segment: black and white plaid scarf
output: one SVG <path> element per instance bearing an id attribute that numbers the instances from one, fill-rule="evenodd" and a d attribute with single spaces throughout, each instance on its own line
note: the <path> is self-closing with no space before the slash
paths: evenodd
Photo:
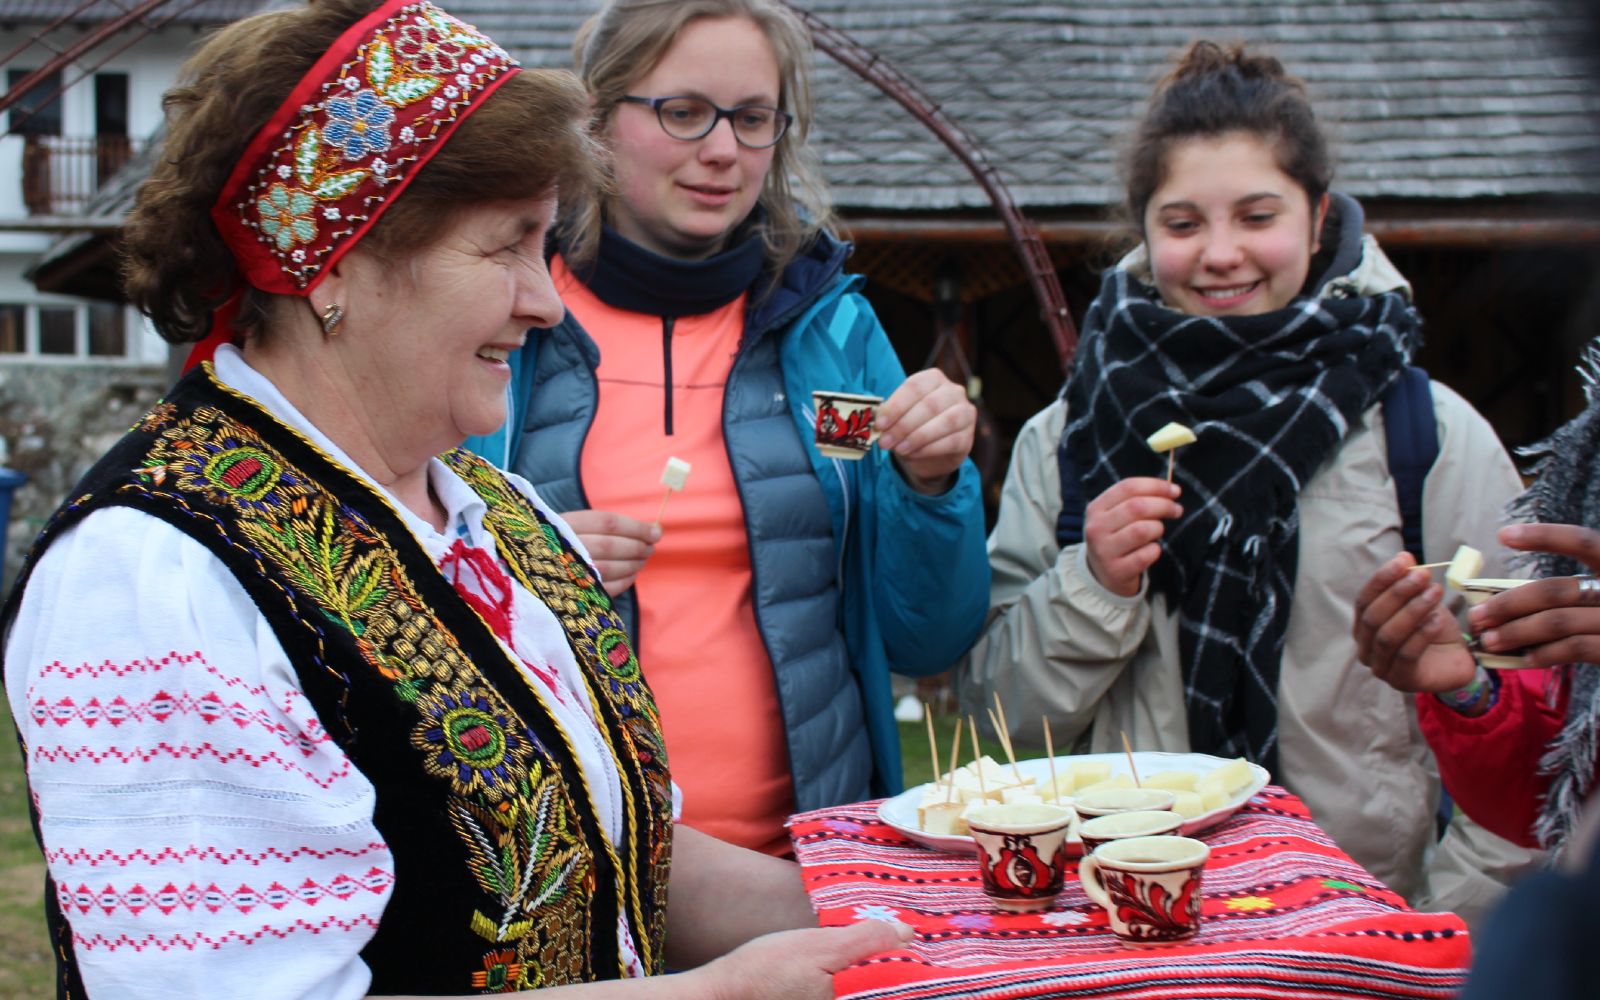
<path id="1" fill-rule="evenodd" d="M 1509 508 L 1513 520 L 1576 524 L 1600 530 L 1600 341 L 1598 337 L 1586 350 L 1577 369 L 1585 383 L 1586 409 L 1543 441 L 1520 450 L 1521 455 L 1534 460 L 1527 471 L 1538 478 Z M 1574 664 L 1564 667 L 1569 699 L 1564 724 L 1541 760 L 1541 772 L 1554 775 L 1534 830 L 1541 845 L 1554 852 L 1562 847 L 1596 785 L 1596 760 L 1600 758 L 1600 664 Z M 1588 569 L 1575 561 L 1546 553 L 1519 554 L 1517 564 L 1531 566 L 1536 578 L 1587 573 Z"/>
<path id="2" fill-rule="evenodd" d="M 1190 742 L 1195 751 L 1248 758 L 1273 770 L 1277 751 L 1277 687 L 1297 566 L 1298 492 L 1407 363 L 1420 337 L 1420 319 L 1402 292 L 1339 299 L 1297 298 L 1281 310 L 1255 316 L 1214 318 L 1185 315 L 1162 305 L 1155 291 L 1121 268 L 1109 270 L 1084 322 L 1084 333 L 1064 392 L 1070 419 L 1063 434 L 1089 499 L 1128 476 L 1165 476 L 1166 458 L 1149 451 L 1144 439 L 1171 420 L 1190 426 L 1199 439 L 1177 455 L 1175 479 L 1182 487 L 1183 516 L 1166 527 L 1162 556 L 1151 569 L 1151 585 L 1177 610 Z"/>

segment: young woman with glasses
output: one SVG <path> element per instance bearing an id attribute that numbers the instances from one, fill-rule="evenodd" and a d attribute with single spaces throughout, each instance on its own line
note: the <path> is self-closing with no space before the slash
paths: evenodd
<path id="1" fill-rule="evenodd" d="M 623 610 L 661 711 L 667 751 L 684 797 L 683 822 L 736 843 L 778 854 L 790 850 L 783 824 L 789 813 L 897 791 L 901 773 L 888 674 L 928 675 L 953 664 L 978 632 L 986 609 L 988 578 L 978 477 L 968 458 L 976 414 L 961 388 L 934 369 L 905 375 L 877 319 L 843 264 L 849 248 L 834 236 L 825 191 L 806 143 L 812 110 L 808 32 L 786 8 L 770 0 L 620 0 L 607 4 L 582 28 L 574 47 L 576 65 L 592 96 L 592 130 L 610 152 L 612 188 L 604 197 L 567 204 L 551 267 L 568 316 L 554 329 L 533 331 L 518 357 L 507 433 L 477 442 L 485 455 L 526 476 L 579 534 Z M 880 395 L 877 447 L 856 463 L 822 457 L 813 446 L 813 389 Z M 661 471 L 670 456 L 691 463 L 686 487 L 665 505 Z"/>

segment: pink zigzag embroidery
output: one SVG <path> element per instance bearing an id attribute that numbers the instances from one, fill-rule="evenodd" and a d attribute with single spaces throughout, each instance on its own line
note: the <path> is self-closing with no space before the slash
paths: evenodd
<path id="1" fill-rule="evenodd" d="M 196 748 L 185 745 L 175 747 L 163 741 L 154 748 L 131 750 L 109 747 L 102 751 L 83 747 L 73 750 L 59 744 L 52 748 L 35 745 L 29 750 L 33 762 L 56 762 L 77 763 L 83 760 L 93 764 L 112 762 L 125 764 L 135 762 L 146 763 L 161 757 L 195 760 L 208 756 L 224 764 L 243 762 L 260 769 L 264 764 L 277 764 L 284 772 L 300 774 L 320 787 L 329 788 L 351 774 L 352 766 L 348 757 L 343 757 L 339 769 L 324 777 L 319 777 L 293 761 L 286 761 L 275 752 L 257 755 L 238 748 L 222 752 L 207 742 Z"/>
<path id="2" fill-rule="evenodd" d="M 178 949 L 192 951 L 202 948 L 216 949 L 234 943 L 248 945 L 268 937 L 284 939 L 297 932 L 320 934 L 326 931 L 351 932 L 361 928 L 377 928 L 377 918 L 371 914 L 362 914 L 354 918 L 344 919 L 331 915 L 317 925 L 297 918 L 292 924 L 282 927 L 265 926 L 253 932 L 230 931 L 219 936 L 201 932 L 160 936 L 151 933 L 138 939 L 123 933 L 111 938 L 101 934 L 84 935 L 74 934 L 74 945 L 87 950 L 97 949 L 116 950 L 130 947 L 136 951 L 155 949 L 162 951 Z"/>
<path id="3" fill-rule="evenodd" d="M 214 862 L 222 865 L 239 864 L 258 866 L 267 861 L 295 862 L 303 856 L 323 860 L 335 857 L 359 858 L 371 853 L 388 851 L 386 842 L 372 842 L 360 849 L 338 848 L 320 850 L 310 847 L 299 847 L 286 851 L 271 847 L 261 852 L 252 852 L 239 849 L 224 852 L 214 847 L 189 846 L 180 851 L 168 846 L 153 854 L 141 848 L 128 853 L 106 850 L 93 853 L 85 848 L 45 850 L 46 862 L 67 866 L 86 865 L 91 868 L 112 864 L 124 868 L 136 862 L 143 862 L 153 867 L 168 862 Z"/>
<path id="4" fill-rule="evenodd" d="M 40 678 L 56 674 L 71 679 L 98 679 L 105 676 L 124 677 L 142 673 L 157 674 L 169 666 L 186 667 L 197 664 L 226 687 L 239 687 L 248 694 L 258 696 L 265 694 L 267 689 L 264 685 L 251 683 L 238 676 L 225 674 L 209 662 L 201 651 L 185 654 L 174 650 L 158 658 L 141 658 L 125 663 L 114 663 L 109 660 L 96 664 L 84 663 L 70 667 L 57 660 L 41 666 L 38 674 Z M 303 693 L 291 688 L 288 693 L 303 698 Z"/>
<path id="5" fill-rule="evenodd" d="M 221 889 L 215 882 L 202 886 L 192 882 L 182 890 L 170 882 L 158 888 L 148 889 L 137 883 L 123 891 L 109 884 L 97 891 L 82 883 L 77 887 L 57 886 L 58 902 L 64 912 L 85 915 L 97 910 L 108 917 L 125 908 L 135 918 L 151 908 L 163 915 L 201 910 L 214 914 L 230 909 L 244 915 L 263 905 L 279 911 L 294 903 L 315 906 L 331 898 L 346 901 L 364 891 L 373 895 L 384 895 L 394 884 L 393 872 L 377 868 L 371 868 L 359 875 L 340 874 L 324 884 L 308 878 L 292 889 L 276 881 L 259 891 L 244 883 L 232 890 Z"/>
<path id="6" fill-rule="evenodd" d="M 315 755 L 319 744 L 332 742 L 314 717 L 306 721 L 305 731 L 298 734 L 260 709 L 250 709 L 239 703 L 224 704 L 220 696 L 210 692 L 198 696 L 185 692 L 175 695 L 162 690 L 147 698 L 130 702 L 120 695 L 105 703 L 95 696 L 82 706 L 69 696 L 50 701 L 40 696 L 31 703 L 30 716 L 40 727 L 50 721 L 63 728 L 75 720 L 91 729 L 102 720 L 115 729 L 129 722 L 164 724 L 176 717 L 197 716 L 209 724 L 229 719 L 242 729 L 254 724 L 276 736 L 285 747 L 296 747 L 305 758 Z"/>

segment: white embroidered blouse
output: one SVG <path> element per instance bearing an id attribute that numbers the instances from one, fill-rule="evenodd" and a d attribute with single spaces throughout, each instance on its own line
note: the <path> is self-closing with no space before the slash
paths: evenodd
<path id="1" fill-rule="evenodd" d="M 374 933 L 393 886 L 392 856 L 373 822 L 375 790 L 325 732 L 298 685 L 295 671 L 265 619 L 226 567 L 203 546 L 157 518 L 125 507 L 97 510 L 57 539 L 36 567 L 7 638 L 5 683 L 11 710 L 26 742 L 29 783 L 39 807 L 47 863 L 71 926 L 80 972 L 91 995 L 121 997 L 360 998 L 371 976 L 359 953 Z M 582 679 L 560 624 L 538 599 L 514 583 L 510 651 L 538 684 L 554 717 L 572 738 L 606 834 L 615 841 L 622 823 L 620 778 L 581 693 Z M 432 460 L 429 479 L 450 518 L 443 534 L 383 493 L 436 564 L 459 541 L 495 553 L 479 496 L 440 461 Z M 219 381 L 249 396 L 349 469 L 366 476 L 230 346 L 214 361 Z M 581 550 L 581 543 L 523 479 L 509 477 Z M 619 939 L 635 976 L 640 972 L 627 927 L 619 924 Z M 473 589 L 480 582 L 470 574 L 455 584 Z"/>

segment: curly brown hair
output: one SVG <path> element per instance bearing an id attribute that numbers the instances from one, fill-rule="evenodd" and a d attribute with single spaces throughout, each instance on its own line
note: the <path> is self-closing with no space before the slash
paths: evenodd
<path id="1" fill-rule="evenodd" d="M 151 174 L 139 190 L 122 238 L 122 275 L 127 298 L 150 317 L 160 334 L 172 343 L 196 342 L 208 333 L 212 311 L 241 289 L 245 292 L 234 328 L 236 336 L 259 336 L 284 297 L 249 288 L 210 216 L 211 207 L 250 140 L 341 33 L 380 5 L 381 0 L 312 0 L 303 8 L 255 15 L 218 30 L 186 64 L 180 84 L 164 95 L 168 131 Z M 600 149 L 584 128 L 588 100 L 578 79 L 566 71 L 530 70 L 514 74 L 467 116 L 362 239 L 361 249 L 401 262 L 440 237 L 461 208 L 489 201 L 525 199 L 559 192 L 561 197 L 587 201 L 601 180 Z"/>
<path id="2" fill-rule="evenodd" d="M 1131 223 L 1142 236 L 1144 212 L 1150 198 L 1164 180 L 1170 149 L 1184 140 L 1243 132 L 1271 142 L 1279 168 L 1304 189 L 1314 206 L 1330 186 L 1334 170 L 1329 143 L 1312 110 L 1303 82 L 1287 73 L 1280 60 L 1265 54 L 1247 54 L 1242 44 L 1228 48 L 1204 39 L 1190 45 L 1170 72 L 1158 82 L 1144 116 L 1128 144 L 1121 163 L 1126 190 L 1125 210 Z"/>

